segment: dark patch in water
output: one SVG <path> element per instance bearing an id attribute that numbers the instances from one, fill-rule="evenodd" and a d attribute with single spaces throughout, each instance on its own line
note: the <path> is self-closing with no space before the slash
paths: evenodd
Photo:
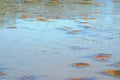
<path id="1" fill-rule="evenodd" d="M 73 46 L 69 46 L 68 48 L 75 50 L 82 50 L 91 49 L 87 47 Z"/>
<path id="2" fill-rule="evenodd" d="M 35 75 L 24 75 L 26 76 L 22 76 L 18 78 L 16 79 L 18 80 L 37 80 L 37 76 Z"/>
<path id="3" fill-rule="evenodd" d="M 108 40 L 109 40 L 113 39 L 113 37 L 103 37 Z"/>
<path id="4" fill-rule="evenodd" d="M 112 64 L 108 64 L 107 66 L 111 66 L 115 68 L 120 68 L 120 62 L 116 62 Z"/>
<path id="5" fill-rule="evenodd" d="M 88 78 L 82 78 L 82 80 L 96 80 L 96 78 L 95 77 L 92 77 Z"/>
<path id="6" fill-rule="evenodd" d="M 0 78 L 2 76 L 6 76 L 8 74 L 4 72 L 0 72 Z"/>

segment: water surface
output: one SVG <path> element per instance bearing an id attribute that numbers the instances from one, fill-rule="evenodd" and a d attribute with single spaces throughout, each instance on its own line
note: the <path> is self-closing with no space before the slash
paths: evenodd
<path id="1" fill-rule="evenodd" d="M 61 0 L 58 2 L 52 2 L 52 0 L 36 0 L 33 2 L 25 2 L 22 0 L 10 0 L 12 1 L 5 0 L 1 0 L 0 3 L 1 7 L 0 8 L 0 47 L 0 79 L 3 80 L 61 80 L 71 80 L 77 78 L 83 78 L 83 80 L 119 80 L 119 78 L 112 76 L 102 73 L 106 70 L 116 69 L 120 70 L 120 67 L 115 64 L 120 61 L 119 56 L 120 56 L 119 52 L 120 44 L 120 30 L 119 26 L 120 22 L 120 9 L 119 11 L 120 5 L 120 1 L 118 0 L 117 2 L 110 0 L 93 0 L 92 4 L 86 4 L 74 3 L 80 0 Z M 112 55 L 109 59 L 101 61 L 94 58 L 94 56 L 100 53 L 110 54 Z M 71 65 L 74 63 L 88 63 L 91 65 L 87 67 L 75 67 Z"/>

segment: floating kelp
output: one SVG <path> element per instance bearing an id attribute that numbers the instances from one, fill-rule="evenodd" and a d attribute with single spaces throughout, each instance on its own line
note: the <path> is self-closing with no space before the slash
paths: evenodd
<path id="1" fill-rule="evenodd" d="M 4 72 L 0 72 L 0 76 L 6 76 L 8 74 Z"/>
<path id="2" fill-rule="evenodd" d="M 112 69 L 113 70 L 106 70 L 105 73 L 112 76 L 119 77 L 120 79 L 120 70 L 116 70 Z"/>
<path id="3" fill-rule="evenodd" d="M 111 58 L 111 54 L 101 53 L 93 57 L 96 58 L 94 59 L 101 61 L 106 60 L 110 58 Z"/>
<path id="4" fill-rule="evenodd" d="M 86 67 L 91 65 L 88 63 L 73 63 L 72 66 L 75 67 Z"/>

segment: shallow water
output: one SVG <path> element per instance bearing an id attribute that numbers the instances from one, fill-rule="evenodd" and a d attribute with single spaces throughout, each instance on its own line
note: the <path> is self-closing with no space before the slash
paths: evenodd
<path id="1" fill-rule="evenodd" d="M 74 78 L 81 78 L 84 80 L 119 80 L 120 78 L 113 76 L 108 75 L 102 73 L 106 70 L 113 69 L 120 69 L 120 67 L 116 65 L 111 65 L 120 62 L 119 56 L 120 56 L 119 52 L 120 44 L 120 26 L 119 28 L 120 20 L 120 1 L 117 2 L 110 0 L 111 1 L 95 0 L 93 4 L 75 4 L 73 3 L 79 0 L 62 0 L 58 3 L 47 0 L 40 0 L 42 1 L 35 0 L 35 2 L 27 3 L 19 0 L 15 0 L 9 1 L 6 0 L 1 3 L 2 7 L 0 7 L 1 10 L 0 21 L 0 72 L 6 73 L 6 75 L 0 74 L 0 79 L 3 80 L 60 80 L 71 80 Z M 100 53 L 111 54 L 112 56 L 106 60 L 100 61 L 95 59 L 94 56 Z M 74 63 L 89 63 L 91 66 L 83 67 L 75 67 L 71 65 Z M 38 20 L 40 14 L 46 21 Z M 21 15 L 27 15 L 27 17 L 22 18 Z"/>

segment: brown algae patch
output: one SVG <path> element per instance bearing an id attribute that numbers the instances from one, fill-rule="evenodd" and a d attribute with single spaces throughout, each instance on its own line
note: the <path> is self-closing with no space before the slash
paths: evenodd
<path id="1" fill-rule="evenodd" d="M 42 22 L 47 21 L 48 21 L 48 20 L 41 16 L 37 16 L 38 21 L 44 21 Z"/>
<path id="2" fill-rule="evenodd" d="M 96 18 L 83 18 L 83 20 L 96 20 Z"/>
<path id="3" fill-rule="evenodd" d="M 21 18 L 24 19 L 28 18 L 30 16 L 26 15 L 22 15 Z"/>
<path id="4" fill-rule="evenodd" d="M 94 55 L 94 59 L 101 61 L 106 60 L 110 58 L 111 58 L 111 54 L 101 53 L 99 54 L 95 56 Z"/>
<path id="5" fill-rule="evenodd" d="M 119 63 L 118 61 L 117 66 L 120 67 L 120 62 Z"/>
<path id="6" fill-rule="evenodd" d="M 91 65 L 88 63 L 73 63 L 72 66 L 75 67 L 87 67 Z"/>
<path id="7" fill-rule="evenodd" d="M 120 70 L 110 69 L 112 70 L 106 70 L 105 73 L 112 76 L 119 77 L 120 79 Z"/>
<path id="8" fill-rule="evenodd" d="M 69 80 L 96 80 L 96 78 L 95 77 L 91 77 L 87 78 L 88 77 L 84 77 L 82 78 L 72 78 Z"/>

